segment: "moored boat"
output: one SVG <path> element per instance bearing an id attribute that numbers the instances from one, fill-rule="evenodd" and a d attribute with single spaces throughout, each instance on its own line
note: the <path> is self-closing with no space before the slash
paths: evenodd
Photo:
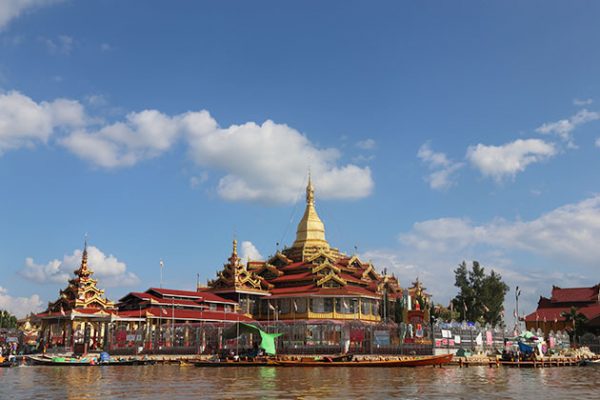
<path id="1" fill-rule="evenodd" d="M 446 355 L 430 356 L 414 357 L 402 359 L 384 360 L 362 360 L 356 359 L 352 360 L 338 361 L 328 358 L 308 360 L 303 359 L 297 360 L 280 360 L 276 361 L 276 366 L 297 367 L 407 367 L 434 366 L 448 364 L 453 358 L 453 354 L 444 354 Z"/>

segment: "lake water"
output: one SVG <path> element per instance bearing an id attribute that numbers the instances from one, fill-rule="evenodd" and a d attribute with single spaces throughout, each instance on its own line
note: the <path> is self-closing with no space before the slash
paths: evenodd
<path id="1" fill-rule="evenodd" d="M 151 366 L 89 367 L 65 367 L 27 366 L 0 370 L 0 399 L 137 399 L 141 398 L 164 399 L 190 398 L 217 399 L 350 399 L 385 399 L 389 398 L 422 399 L 600 399 L 600 367 L 578 367 L 526 369 L 475 367 L 463 368 L 454 367 L 436 368 L 298 368 L 268 367 L 250 368 L 198 368 L 191 366 L 156 365 Z"/>

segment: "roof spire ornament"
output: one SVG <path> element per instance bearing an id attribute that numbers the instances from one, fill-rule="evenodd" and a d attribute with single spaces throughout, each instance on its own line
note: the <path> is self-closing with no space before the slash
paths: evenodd
<path id="1" fill-rule="evenodd" d="M 308 175 L 308 183 L 306 189 L 306 201 L 307 205 L 314 205 L 314 188 L 312 184 L 311 175 L 310 169 L 309 168 Z"/>
<path id="2" fill-rule="evenodd" d="M 81 277 L 89 277 L 93 272 L 89 269 L 88 268 L 88 262 L 87 241 L 87 233 L 85 234 L 84 243 L 84 248 L 83 250 L 81 263 L 79 268 L 73 272 L 78 276 Z"/>

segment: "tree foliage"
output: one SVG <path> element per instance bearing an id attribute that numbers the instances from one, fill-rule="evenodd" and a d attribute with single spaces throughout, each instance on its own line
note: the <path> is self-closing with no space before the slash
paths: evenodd
<path id="1" fill-rule="evenodd" d="M 18 327 L 17 326 L 17 318 L 6 310 L 0 310 L 0 328 L 6 328 L 10 329 Z"/>
<path id="2" fill-rule="evenodd" d="M 569 311 L 562 312 L 561 316 L 565 318 L 565 324 L 570 327 L 569 332 L 572 340 L 579 336 L 583 335 L 585 329 L 585 325 L 588 321 L 587 317 L 584 314 L 580 313 L 576 307 L 571 307 Z"/>
<path id="3" fill-rule="evenodd" d="M 503 304 L 506 294 L 509 290 L 508 285 L 502 281 L 501 275 L 492 270 L 490 274 L 486 276 L 485 269 L 477 261 L 473 261 L 471 270 L 468 268 L 466 262 L 463 261 L 455 271 L 455 286 L 459 288 L 459 292 L 452 302 L 454 309 L 459 312 L 463 320 L 492 324 L 497 325 L 502 322 L 504 310 Z"/>

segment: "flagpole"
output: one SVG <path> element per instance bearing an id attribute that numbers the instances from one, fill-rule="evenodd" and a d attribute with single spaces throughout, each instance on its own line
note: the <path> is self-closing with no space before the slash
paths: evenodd
<path id="1" fill-rule="evenodd" d="M 162 259 L 161 258 L 159 263 L 160 267 L 160 288 L 162 288 L 163 282 L 163 273 L 164 263 Z"/>

